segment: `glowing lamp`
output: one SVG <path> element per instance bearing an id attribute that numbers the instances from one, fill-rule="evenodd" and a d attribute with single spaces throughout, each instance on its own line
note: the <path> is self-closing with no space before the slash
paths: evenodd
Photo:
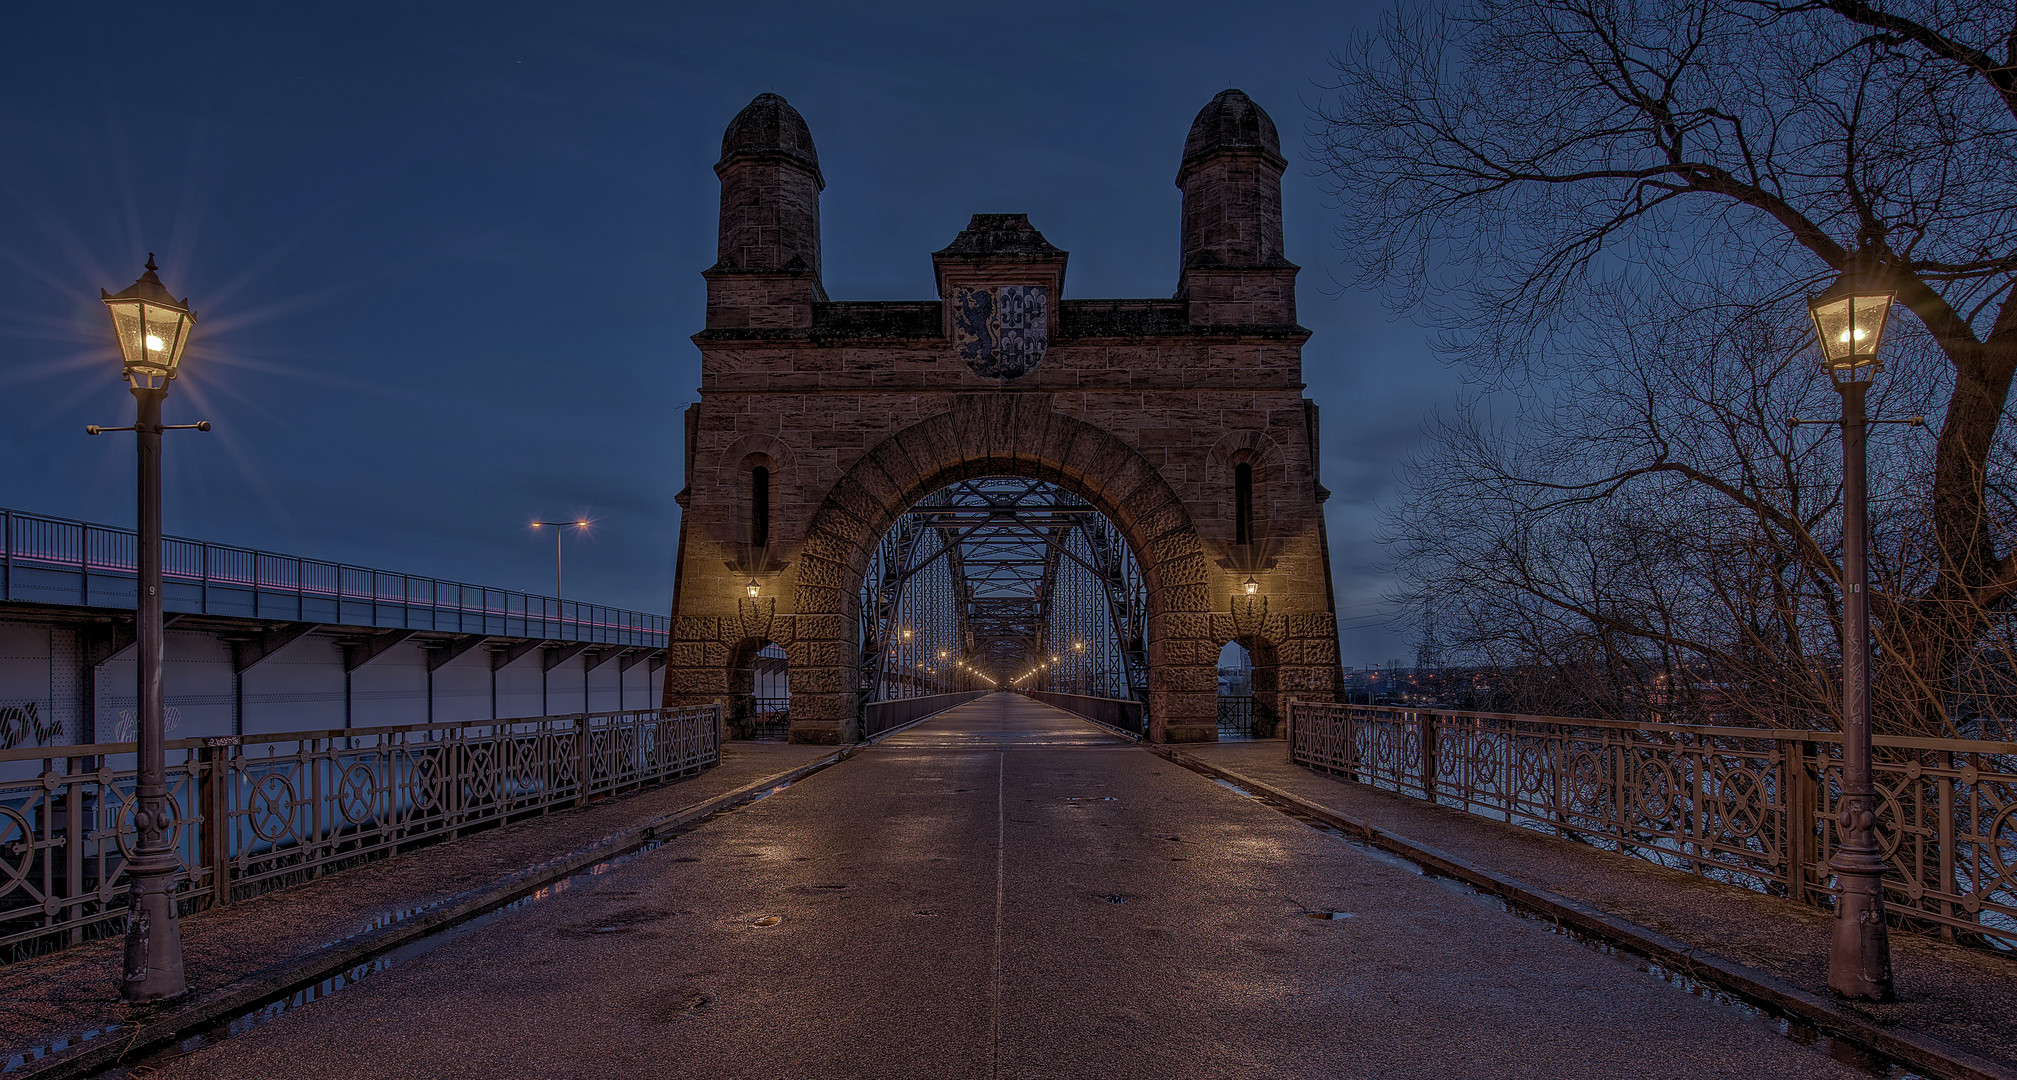
<path id="1" fill-rule="evenodd" d="M 160 280 L 151 252 L 142 275 L 133 285 L 118 294 L 100 294 L 107 307 L 122 356 L 124 376 L 134 389 L 162 390 L 175 376 L 196 317 L 185 300 L 175 300 Z"/>
<path id="2" fill-rule="evenodd" d="M 1873 284 L 1866 276 L 1854 270 L 1843 273 L 1832 286 L 1809 300 L 1810 313 L 1829 373 L 1837 383 L 1870 383 L 1883 364 L 1878 352 L 1895 292 Z"/>
<path id="3" fill-rule="evenodd" d="M 1259 583 L 1251 576 L 1244 582 L 1242 587 L 1246 595 L 1251 596 L 1256 595 L 1259 591 Z"/>
<path id="4" fill-rule="evenodd" d="M 747 596 L 753 599 L 759 597 L 761 589 L 760 584 L 753 576 L 747 583 L 744 588 Z"/>

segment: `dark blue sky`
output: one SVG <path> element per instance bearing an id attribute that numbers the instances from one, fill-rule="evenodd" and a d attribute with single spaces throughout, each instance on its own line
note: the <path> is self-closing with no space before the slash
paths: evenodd
<path id="1" fill-rule="evenodd" d="M 670 607 L 682 412 L 697 387 L 704 268 L 714 260 L 717 187 L 711 169 L 725 122 L 757 92 L 781 92 L 807 117 L 823 161 L 824 281 L 834 299 L 930 299 L 931 259 L 974 211 L 1022 212 L 1071 257 L 1067 296 L 1168 296 L 1176 285 L 1177 161 L 1190 118 L 1218 89 L 1237 84 L 1274 115 L 1292 163 L 1284 185 L 1288 256 L 1303 266 L 1299 296 L 1309 394 L 1323 406 L 1324 477 L 1347 665 L 1413 655 L 1386 625 L 1375 511 L 1426 410 L 1452 398 L 1455 380 L 1430 356 L 1422 329 L 1390 317 L 1375 296 L 1339 289 L 1334 209 L 1302 156 L 1302 133 L 1332 54 L 1379 9 L 1330 4 L 790 5 L 773 4 L 51 5 L 11 14 L 0 62 L 0 506 L 125 525 L 132 523 L 130 437 L 86 438 L 82 425 L 131 422 L 97 291 L 129 285 L 151 249 L 171 290 L 190 295 L 203 321 L 167 407 L 167 422 L 214 421 L 214 433 L 169 436 L 165 523 L 171 533 L 485 584 L 551 592 L 551 544 L 524 527 L 533 516 L 590 514 L 599 526 L 567 555 L 569 596 L 655 612 Z"/>

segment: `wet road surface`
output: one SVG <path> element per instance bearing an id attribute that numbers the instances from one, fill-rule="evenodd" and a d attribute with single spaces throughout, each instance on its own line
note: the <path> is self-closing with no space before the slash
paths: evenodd
<path id="1" fill-rule="evenodd" d="M 161 1077 L 666 1078 L 1380 1078 L 1869 1077 L 1736 1008 L 1696 997 L 1482 901 L 1348 845 L 1053 708 L 1001 693 L 952 710 L 775 795 L 717 819 L 545 901 L 526 904 L 333 994 L 148 1072 Z"/>

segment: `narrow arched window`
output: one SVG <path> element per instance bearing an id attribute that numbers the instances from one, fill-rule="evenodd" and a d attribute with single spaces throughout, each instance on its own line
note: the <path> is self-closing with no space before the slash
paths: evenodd
<path id="1" fill-rule="evenodd" d="M 767 546 L 770 526 L 770 470 L 760 465 L 753 468 L 751 474 L 750 529 L 752 545 Z"/>
<path id="2" fill-rule="evenodd" d="M 1234 473 L 1235 503 L 1234 542 L 1241 545 L 1250 544 L 1252 540 L 1253 506 L 1253 469 L 1251 463 L 1240 463 L 1235 466 Z"/>

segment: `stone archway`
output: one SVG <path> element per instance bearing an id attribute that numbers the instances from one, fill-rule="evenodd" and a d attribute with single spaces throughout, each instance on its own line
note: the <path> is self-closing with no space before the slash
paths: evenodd
<path id="1" fill-rule="evenodd" d="M 859 705 L 859 584 L 879 540 L 900 514 L 939 486 L 992 475 L 1024 476 L 1068 490 L 1109 516 L 1132 549 L 1147 595 L 1147 696 L 1154 737 L 1171 741 L 1215 738 L 1216 643 L 1235 637 L 1265 638 L 1276 654 L 1279 694 L 1329 700 L 1340 681 L 1314 404 L 1303 398 L 1302 348 L 1310 333 L 1296 322 L 1295 267 L 1283 257 L 1279 181 L 1285 164 L 1271 119 L 1241 92 L 1227 89 L 1201 110 L 1183 142 L 1175 179 L 1183 194 L 1177 292 L 1166 299 L 1084 299 L 1065 296 L 1066 256 L 1021 214 L 977 214 L 932 260 L 937 289 L 931 299 L 831 301 L 822 283 L 819 196 L 826 182 L 805 118 L 775 94 L 760 95 L 728 125 L 715 171 L 722 185 L 718 261 L 706 271 L 706 326 L 692 337 L 701 354 L 700 399 L 685 412 L 682 508 L 666 665 L 665 704 L 730 703 L 738 688 L 736 644 L 767 639 L 786 650 L 792 677 L 794 739 L 838 743 L 854 736 Z"/>
<path id="2" fill-rule="evenodd" d="M 811 516 L 793 584 L 799 628 L 794 738 L 840 740 L 858 707 L 853 661 L 857 649 L 859 589 L 871 552 L 898 516 L 925 495 L 957 480 L 1004 474 L 1043 480 L 1078 494 L 1114 521 L 1135 551 L 1149 595 L 1148 647 L 1151 736 L 1158 741 L 1195 741 L 1214 737 L 1215 650 L 1210 652 L 1210 593 L 1205 548 L 1181 500 L 1152 463 L 1127 443 L 1087 422 L 1052 410 L 1048 394 L 977 394 L 952 397 L 951 411 L 921 421 L 889 437 L 850 467 Z"/>

